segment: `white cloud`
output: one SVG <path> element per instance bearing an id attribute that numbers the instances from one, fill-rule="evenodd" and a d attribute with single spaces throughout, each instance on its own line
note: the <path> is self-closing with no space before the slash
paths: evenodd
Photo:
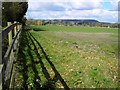
<path id="1" fill-rule="evenodd" d="M 27 15 L 30 17 L 36 19 L 40 19 L 38 18 L 45 19 L 59 19 L 57 18 L 62 19 L 96 19 L 96 20 L 108 22 L 108 21 L 113 22 L 117 22 L 117 17 L 118 19 L 117 15 L 117 11 L 110 11 L 104 10 L 100 9 L 102 10 L 96 9 L 92 10 L 84 10 L 80 11 L 82 10 L 77 11 L 79 10 L 69 11 L 62 11 L 64 12 L 58 11 L 53 11 L 55 12 L 51 11 L 49 11 L 45 12 L 47 11 L 41 12 L 33 12 L 29 13 L 32 15 Z"/>
<path id="2" fill-rule="evenodd" d="M 114 10 L 116 10 L 117 12 L 118 8 L 118 4 L 119 0 L 110 0 L 111 5 L 112 3 L 113 9 Z M 120 4 L 120 3 L 119 2 L 119 4 Z"/>
<path id="3" fill-rule="evenodd" d="M 40 19 L 75 19 L 73 18 L 80 19 L 95 19 L 101 21 L 113 22 L 117 22 L 117 17 L 118 19 L 117 14 L 118 16 L 117 11 L 110 11 L 103 9 L 102 3 L 100 2 L 104 2 L 107 1 L 111 2 L 112 6 L 115 8 L 116 8 L 118 3 L 117 4 L 118 0 L 115 1 L 115 3 L 111 0 L 96 0 L 98 1 L 92 0 L 85 0 L 87 1 L 83 0 L 50 0 L 52 1 L 48 0 L 44 1 L 43 0 L 39 0 L 36 2 L 35 0 L 33 1 L 30 0 L 29 3 L 29 8 L 26 16 L 27 18 Z"/>
<path id="4" fill-rule="evenodd" d="M 29 0 L 29 8 L 30 10 L 34 10 L 39 9 L 44 7 L 44 8 L 48 5 L 52 3 L 52 4 L 57 5 L 63 7 L 67 10 L 72 9 L 70 8 L 75 9 L 85 9 L 100 8 L 102 6 L 101 3 L 102 0 L 97 0 L 97 2 L 94 2 L 94 0 L 90 0 L 87 2 L 84 1 L 86 0 L 77 0 L 77 2 L 73 0 L 66 0 L 68 1 L 64 0 L 59 1 L 61 0 L 52 0 L 48 2 L 43 2 L 45 1 L 41 2 L 40 1 L 40 0 L 37 1 L 39 2 Z"/>
<path id="5" fill-rule="evenodd" d="M 27 0 L 30 2 L 108 2 L 113 0 Z M 116 1 L 116 2 L 120 0 L 114 0 L 112 1 Z"/>
<path id="6" fill-rule="evenodd" d="M 93 2 L 96 0 L 88 0 L 86 3 L 85 0 L 80 0 L 80 2 L 72 2 L 74 1 L 70 2 L 68 3 L 70 3 L 72 8 L 79 9 L 87 9 L 100 8 L 102 7 L 101 2 L 103 0 L 97 0 L 97 2 Z"/>

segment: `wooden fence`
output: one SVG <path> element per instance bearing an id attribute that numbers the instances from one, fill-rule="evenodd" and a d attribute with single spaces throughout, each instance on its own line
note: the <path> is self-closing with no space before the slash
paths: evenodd
<path id="1" fill-rule="evenodd" d="M 8 22 L 8 26 L 3 30 L 0 32 L 0 90 L 3 89 L 7 89 L 7 90 L 11 88 L 13 88 L 14 78 L 13 78 L 14 76 L 14 72 L 13 74 L 14 70 L 14 64 L 13 62 L 17 59 L 16 54 L 18 51 L 19 43 L 19 39 L 22 29 L 22 24 L 17 22 L 14 22 L 12 25 L 11 22 Z M 9 41 L 8 42 L 8 47 L 6 51 L 4 57 L 2 54 L 2 47 L 4 46 L 2 42 L 5 40 Z"/>

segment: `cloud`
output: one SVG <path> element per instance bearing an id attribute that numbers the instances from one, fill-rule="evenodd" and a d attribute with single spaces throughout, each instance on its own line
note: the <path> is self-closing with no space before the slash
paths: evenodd
<path id="1" fill-rule="evenodd" d="M 29 6 L 28 11 L 63 11 L 65 8 L 64 7 L 51 2 L 29 2 Z"/>
<path id="2" fill-rule="evenodd" d="M 109 22 L 107 21 L 113 22 L 117 22 L 117 17 L 118 19 L 117 14 L 117 12 L 116 11 L 112 11 L 104 10 L 95 9 L 93 10 L 86 10 L 80 11 L 82 10 L 77 11 L 79 10 L 67 11 L 62 11 L 64 12 L 58 11 L 50 11 L 36 12 L 31 12 L 29 16 L 28 14 L 29 18 L 40 19 L 95 19 L 100 21 Z"/>
<path id="3" fill-rule="evenodd" d="M 53 0 L 49 1 L 49 0 L 44 1 L 38 0 L 37 2 L 33 1 L 30 0 L 29 2 L 29 6 L 28 11 L 26 15 L 27 18 L 40 19 L 95 19 L 100 21 L 113 22 L 117 22 L 117 17 L 118 19 L 117 14 L 118 16 L 117 11 L 111 11 L 104 8 L 103 4 L 105 0 L 96 0 L 98 1 L 92 0 L 87 1 L 83 0 L 74 0 L 76 1 L 71 0 L 67 1 L 69 0 Z M 114 4 L 112 0 L 109 1 L 111 3 L 112 7 L 112 9 L 115 9 L 117 6 L 117 0 L 116 0 Z M 108 3 L 108 0 L 106 0 L 107 1 Z"/>
<path id="4" fill-rule="evenodd" d="M 78 2 L 73 2 L 75 1 L 71 0 L 67 2 L 55 2 L 57 1 L 53 2 L 51 2 L 55 0 L 53 0 L 50 2 L 35 2 L 29 1 L 29 10 L 43 10 L 41 9 L 50 10 L 54 10 L 58 9 L 59 10 L 64 10 L 62 9 L 67 10 L 76 9 L 80 10 L 84 9 L 88 9 L 101 8 L 102 6 L 100 1 L 102 0 L 97 0 L 100 2 L 94 2 L 94 0 L 89 0 L 89 2 L 84 2 L 84 0 L 78 0 Z"/>
<path id="5" fill-rule="evenodd" d="M 81 2 L 69 2 L 72 8 L 75 9 L 81 9 L 79 10 L 90 9 L 88 10 L 96 8 L 101 8 L 102 6 L 100 1 L 102 0 L 97 0 L 100 2 L 94 2 L 94 0 L 89 0 L 88 2 L 84 2 L 84 0 L 81 0 Z"/>

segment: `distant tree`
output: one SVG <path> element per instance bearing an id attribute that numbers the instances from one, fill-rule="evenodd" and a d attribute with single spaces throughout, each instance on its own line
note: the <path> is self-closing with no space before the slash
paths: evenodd
<path id="1" fill-rule="evenodd" d="M 37 23 L 37 25 L 42 25 L 43 24 L 42 20 L 38 20 Z"/>
<path id="2" fill-rule="evenodd" d="M 26 2 L 3 2 L 2 9 L 2 19 L 3 25 L 7 24 L 5 23 L 9 21 L 10 22 L 12 22 L 17 21 L 22 23 L 23 21 L 22 20 L 26 21 L 24 20 L 24 16 L 27 11 L 28 7 L 28 3 Z"/>

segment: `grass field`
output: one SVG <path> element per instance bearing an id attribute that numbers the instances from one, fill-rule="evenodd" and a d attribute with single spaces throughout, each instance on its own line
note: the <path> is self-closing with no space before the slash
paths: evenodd
<path id="1" fill-rule="evenodd" d="M 51 31 L 61 31 L 74 32 L 87 32 L 96 33 L 101 32 L 105 32 L 108 33 L 106 32 L 113 33 L 118 33 L 118 29 L 116 28 L 109 28 L 95 27 L 91 27 L 77 26 L 65 26 L 53 25 L 49 25 L 41 26 L 31 25 L 30 27 L 32 28 L 36 31 L 44 30 Z"/>
<path id="2" fill-rule="evenodd" d="M 46 26 L 30 26 L 31 30 L 24 33 L 22 37 L 18 60 L 16 67 L 19 68 L 19 73 L 16 74 L 17 78 L 17 82 L 18 87 L 30 88 L 32 87 L 37 88 L 41 85 L 42 88 L 47 87 L 68 88 L 115 88 L 117 87 L 118 69 L 117 71 L 118 65 L 117 55 L 118 53 L 118 29 L 102 28 L 89 27 L 71 26 L 56 26 L 48 25 Z"/>

